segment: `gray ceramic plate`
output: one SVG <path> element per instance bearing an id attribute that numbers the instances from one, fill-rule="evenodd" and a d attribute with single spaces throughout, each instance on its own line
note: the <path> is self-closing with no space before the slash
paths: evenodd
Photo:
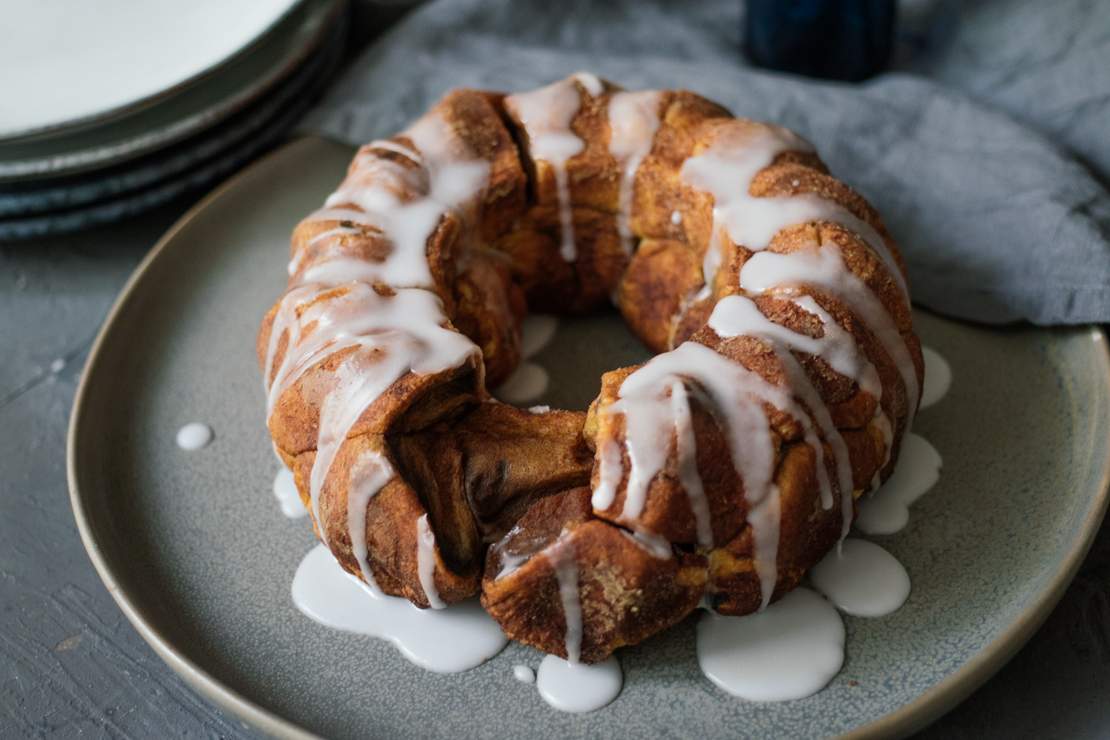
<path id="1" fill-rule="evenodd" d="M 907 565 L 915 589 L 905 607 L 887 619 L 848 619 L 847 663 L 831 686 L 808 700 L 758 705 L 729 698 L 702 677 L 695 660 L 693 620 L 620 655 L 627 682 L 621 697 L 604 710 L 581 716 L 557 713 L 511 675 L 514 662 L 537 665 L 540 655 L 517 644 L 476 670 L 447 677 L 415 669 L 385 643 L 321 628 L 295 611 L 289 595 L 293 571 L 313 541 L 306 521 L 286 521 L 269 492 L 276 465 L 264 427 L 262 391 L 253 351 L 257 322 L 282 287 L 290 228 L 335 186 L 353 150 L 314 138 L 293 143 L 250 168 L 207 199 L 170 231 L 129 282 L 93 349 L 75 404 L 69 440 L 69 476 L 76 519 L 92 559 L 123 611 L 165 660 L 203 694 L 267 732 L 284 735 L 431 737 L 510 736 L 759 736 L 905 733 L 934 719 L 974 689 L 1020 647 L 1056 602 L 1086 551 L 1107 505 L 1110 368 L 1104 336 L 1093 329 L 989 331 L 918 313 L 919 334 L 949 359 L 956 379 L 947 398 L 921 414 L 915 429 L 934 443 L 945 459 L 939 486 L 914 506 L 909 528 L 881 541 Z M 548 401 L 582 407 L 595 392 L 600 371 L 643 354 L 614 318 L 566 322 L 556 342 L 537 358 L 557 379 Z M 216 440 L 199 453 L 183 453 L 173 442 L 178 427 L 196 419 L 213 425 Z"/>

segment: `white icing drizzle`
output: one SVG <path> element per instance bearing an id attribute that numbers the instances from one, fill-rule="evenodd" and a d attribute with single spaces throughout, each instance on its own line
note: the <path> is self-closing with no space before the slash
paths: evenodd
<path id="1" fill-rule="evenodd" d="M 614 655 L 598 664 L 586 664 L 566 661 L 554 655 L 546 655 L 541 662 L 536 678 L 537 688 L 544 701 L 557 710 L 574 713 L 581 713 L 597 710 L 611 703 L 620 693 L 623 683 L 623 676 L 620 664 Z"/>
<path id="2" fill-rule="evenodd" d="M 592 97 L 598 97 L 602 95 L 604 91 L 604 86 L 600 79 L 594 74 L 585 71 L 581 71 L 574 74 L 573 77 L 577 82 L 583 86 Z"/>
<path id="3" fill-rule="evenodd" d="M 527 409 L 530 413 L 540 415 L 548 413 L 551 411 L 551 407 L 547 405 L 534 405 Z"/>
<path id="4" fill-rule="evenodd" d="M 522 664 L 513 665 L 513 674 L 515 679 L 523 683 L 530 684 L 535 683 L 536 678 L 534 670 L 530 667 Z"/>
<path id="5" fill-rule="evenodd" d="M 349 235 L 362 233 L 359 230 L 352 227 L 338 226 L 319 233 L 312 237 L 307 243 L 308 247 L 337 235 Z M 302 255 L 305 250 L 299 250 L 298 256 Z"/>
<path id="6" fill-rule="evenodd" d="M 659 125 L 659 110 L 661 93 L 657 91 L 620 92 L 613 95 L 609 101 L 608 114 L 610 133 L 609 152 L 620 165 L 621 173 L 617 226 L 626 255 L 632 253 L 632 234 L 630 225 L 635 176 L 642 160 L 651 150 L 654 137 Z"/>
<path id="7" fill-rule="evenodd" d="M 568 538 L 565 529 L 558 539 L 544 550 L 551 563 L 556 575 L 565 621 L 565 647 L 568 663 L 578 663 L 580 659 L 583 630 L 581 607 L 578 589 L 578 572 L 574 546 Z"/>
<path id="8" fill-rule="evenodd" d="M 869 225 L 835 202 L 810 193 L 776 197 L 755 197 L 750 194 L 750 186 L 758 172 L 770 165 L 779 154 L 790 151 L 812 152 L 812 146 L 796 134 L 778 126 L 739 122 L 718 137 L 708 150 L 686 160 L 679 175 L 686 184 L 705 191 L 714 197 L 714 226 L 712 240 L 704 258 L 703 271 L 706 286 L 710 291 L 722 258 L 718 232 L 723 228 L 732 242 L 753 251 L 765 250 L 777 232 L 788 226 L 818 221 L 828 221 L 841 224 L 863 238 L 883 261 L 904 295 L 909 295 L 897 263 L 882 237 Z"/>
<path id="9" fill-rule="evenodd" d="M 366 525 L 367 511 L 370 501 L 394 476 L 394 470 L 385 457 L 378 454 L 368 453 L 362 455 L 351 468 L 347 488 L 347 530 L 351 544 L 351 549 L 367 586 L 374 591 L 379 591 L 369 563 L 366 536 Z M 324 471 L 320 480 L 323 481 L 326 476 Z M 325 537 L 320 527 L 321 539 Z"/>
<path id="10" fill-rule="evenodd" d="M 593 489 L 591 502 L 594 509 L 601 511 L 605 511 L 613 505 L 619 485 L 623 477 L 623 472 L 621 447 L 614 441 L 609 438 L 601 443 L 598 456 L 598 485 Z"/>
<path id="11" fill-rule="evenodd" d="M 711 546 L 712 536 L 703 487 L 698 474 L 687 387 L 706 392 L 728 438 L 733 463 L 744 485 L 755 548 L 754 557 L 765 607 L 774 591 L 781 502 L 772 478 L 774 457 L 769 423 L 761 405 L 768 404 L 790 415 L 803 427 L 804 441 L 814 450 L 822 505 L 832 507 L 834 485 L 841 495 L 842 537 L 849 532 L 853 511 L 853 481 L 848 449 L 825 403 L 793 353 L 799 352 L 819 357 L 878 401 L 875 422 L 886 439 L 888 459 L 894 430 L 882 408 L 882 386 L 876 368 L 860 351 L 855 341 L 814 299 L 796 290 L 804 284 L 815 284 L 846 304 L 879 340 L 898 368 L 911 410 L 916 408 L 920 388 L 910 352 L 888 312 L 871 290 L 846 268 L 836 246 L 781 255 L 765 251 L 778 231 L 793 224 L 830 220 L 854 231 L 875 251 L 904 292 L 905 286 L 898 264 L 881 236 L 839 204 L 810 194 L 759 199 L 749 193 L 753 177 L 784 151 L 813 151 L 809 144 L 784 128 L 738 123 L 718 138 L 709 149 L 685 161 L 681 171 L 682 181 L 715 197 L 713 240 L 704 258 L 705 296 L 710 293 L 723 255 L 722 237 L 757 253 L 747 261 L 740 275 L 741 288 L 751 296 L 777 290 L 822 322 L 821 337 L 809 337 L 768 320 L 748 296 L 728 296 L 717 303 L 708 324 L 720 337 L 755 336 L 768 343 L 781 361 L 790 389 L 775 386 L 704 346 L 689 342 L 648 362 L 624 381 L 614 402 L 602 412 L 625 414 L 624 441 L 629 461 L 622 520 L 633 523 L 645 507 L 649 485 L 667 459 L 672 435 L 681 483 L 689 495 L 701 547 Z M 611 507 L 625 475 L 620 447 L 602 444 L 592 505 L 602 511 Z M 825 464 L 827 443 L 836 475 L 832 482 Z"/>
<path id="12" fill-rule="evenodd" d="M 676 380 L 671 385 L 671 411 L 674 421 L 674 430 L 676 442 L 676 454 L 679 480 L 687 494 L 690 507 L 694 517 L 698 545 L 707 549 L 713 546 L 713 536 L 709 504 L 697 465 L 695 432 L 686 388 L 683 382 Z"/>
<path id="13" fill-rule="evenodd" d="M 501 567 L 498 573 L 495 577 L 495 581 L 510 575 L 517 570 L 531 558 L 531 555 L 525 554 L 503 552 L 501 555 Z"/>
<path id="14" fill-rule="evenodd" d="M 307 515 L 307 511 L 303 505 L 298 492 L 293 474 L 289 469 L 282 466 L 276 473 L 272 487 L 273 493 L 279 504 L 282 513 L 288 518 L 297 519 Z"/>
<path id="15" fill-rule="evenodd" d="M 428 240 L 445 214 L 453 211 L 465 220 L 487 181 L 489 163 L 464 158 L 455 130 L 435 112 L 418 120 L 405 133 L 419 152 L 396 142 L 377 142 L 360 152 L 357 163 L 341 186 L 309 220 L 349 222 L 378 231 L 390 246 L 385 259 L 361 260 L 324 247 L 279 304 L 271 329 L 266 360 L 268 416 L 280 397 L 313 367 L 340 353 L 344 354 L 331 372 L 332 384 L 320 402 L 316 454 L 308 480 L 312 514 L 319 524 L 321 492 L 338 451 L 367 409 L 395 382 L 406 374 L 433 374 L 456 368 L 481 354 L 471 340 L 449 328 L 439 297 L 428 289 L 434 287 L 426 252 Z M 367 449 L 352 466 L 347 488 L 347 527 L 356 561 L 367 584 L 374 587 L 365 541 L 366 509 L 370 500 L 395 474 L 383 454 Z M 373 152 L 374 147 L 398 153 L 417 166 L 407 166 Z M 316 236 L 314 241 L 357 230 L 345 224 Z M 395 288 L 393 295 L 381 295 L 368 284 L 381 282 Z M 283 339 L 285 348 L 280 364 L 275 360 Z M 327 542 L 323 526 L 319 535 Z"/>
<path id="16" fill-rule="evenodd" d="M 919 390 L 915 367 L 907 345 L 887 310 L 867 285 L 850 271 L 844 263 L 839 250 L 834 244 L 798 250 L 787 254 L 759 252 L 746 261 L 740 273 L 740 285 L 742 289 L 759 294 L 777 290 L 796 289 L 804 285 L 811 285 L 826 291 L 843 302 L 874 334 L 897 367 L 906 389 L 910 423 L 917 407 Z"/>
<path id="17" fill-rule="evenodd" d="M 403 289 L 390 296 L 381 296 L 366 283 L 350 283 L 338 297 L 319 286 L 309 285 L 291 290 L 281 302 L 271 331 L 266 376 L 272 378 L 267 405 L 271 413 L 278 398 L 312 367 L 342 350 L 351 350 L 331 372 L 335 384 L 321 402 L 316 455 L 310 477 L 310 495 L 314 517 L 320 522 L 319 499 L 322 487 L 338 449 L 362 415 L 385 390 L 407 372 L 422 374 L 441 372 L 461 365 L 480 350 L 466 337 L 443 326 L 446 322 L 438 296 L 425 290 Z M 274 368 L 278 338 L 286 332 L 289 340 L 281 364 Z M 368 471 L 389 465 L 383 459 L 379 465 L 368 463 Z"/>
<path id="18" fill-rule="evenodd" d="M 626 488 L 622 520 L 634 523 L 645 507 L 648 486 L 666 460 L 675 421 L 674 407 L 683 403 L 672 398 L 674 385 L 690 381 L 710 398 L 715 413 L 720 415 L 734 465 L 743 482 L 755 543 L 754 557 L 761 584 L 763 606 L 769 602 L 777 580 L 778 492 L 773 482 L 774 450 L 769 423 L 762 404 L 766 403 L 802 421 L 809 418 L 786 390 L 769 383 L 764 378 L 701 344 L 688 341 L 672 351 L 657 356 L 627 377 L 620 387 L 618 399 L 604 409 L 604 413 L 625 414 L 625 442 L 631 464 Z M 600 510 L 607 509 L 619 480 L 620 458 L 603 445 L 600 463 L 600 484 L 594 493 L 593 507 Z M 678 451 L 689 456 L 691 445 L 681 444 Z"/>
<path id="19" fill-rule="evenodd" d="M 889 535 L 901 530 L 908 522 L 910 505 L 934 486 L 938 480 L 942 462 L 941 456 L 927 440 L 917 434 L 909 433 L 903 438 L 900 455 L 890 478 L 876 491 L 860 500 L 859 514 L 854 525 L 862 532 L 872 535 Z"/>
<path id="20" fill-rule="evenodd" d="M 623 529 L 619 531 L 624 536 L 653 557 L 660 559 L 670 559 L 673 555 L 671 544 L 667 539 L 659 535 L 645 531 L 637 531 L 631 532 Z"/>
<path id="21" fill-rule="evenodd" d="M 436 609 L 442 609 L 447 606 L 440 597 L 434 581 L 435 567 L 435 537 L 428 523 L 428 516 L 426 513 L 417 519 L 416 526 L 417 560 L 419 581 L 431 608 Z"/>
<path id="22" fill-rule="evenodd" d="M 514 371 L 494 392 L 498 399 L 511 404 L 521 404 L 530 402 L 539 398 L 546 392 L 549 382 L 549 376 L 546 370 L 536 363 L 526 361 L 521 363 Z"/>
<path id="23" fill-rule="evenodd" d="M 702 616 L 697 629 L 697 655 L 702 672 L 715 684 L 729 694 L 751 701 L 781 701 L 804 698 L 818 692 L 839 672 L 844 660 L 845 631 L 842 620 L 835 608 L 819 595 L 805 588 L 796 588 L 764 611 L 741 617 L 728 617 L 710 613 Z"/>
<path id="24" fill-rule="evenodd" d="M 876 425 L 882 436 L 885 450 L 883 462 L 876 471 L 871 482 L 871 491 L 877 490 L 881 482 L 881 474 L 883 469 L 885 469 L 893 452 L 893 441 L 894 431 L 892 425 L 888 416 L 883 412 L 881 408 L 876 408 L 876 417 L 872 420 Z"/>
<path id="25" fill-rule="evenodd" d="M 848 533 L 852 518 L 853 485 L 851 463 L 847 446 L 833 421 L 826 405 L 792 351 L 799 351 L 825 358 L 843 370 L 842 374 L 857 382 L 862 382 L 865 368 L 869 370 L 866 381 L 869 391 L 875 394 L 882 393 L 875 368 L 859 354 L 851 337 L 809 297 L 805 308 L 820 316 L 826 327 L 826 334 L 818 339 L 795 332 L 766 318 L 753 301 L 745 296 L 731 295 L 719 300 L 707 324 L 722 338 L 744 335 L 758 337 L 771 345 L 782 364 L 793 392 L 806 404 L 824 439 L 832 449 L 838 487 L 841 495 L 842 537 Z M 832 492 L 824 462 L 823 445 L 814 432 L 812 424 L 806 424 L 805 441 L 815 453 L 817 474 L 823 505 L 826 509 L 832 506 Z"/>
<path id="26" fill-rule="evenodd" d="M 878 545 L 861 539 L 847 538 L 823 558 L 809 573 L 810 582 L 841 610 L 853 616 L 866 617 L 880 617 L 893 613 L 904 604 L 910 593 L 910 579 L 904 567 L 895 557 Z"/>
<path id="27" fill-rule="evenodd" d="M 924 409 L 940 401 L 948 392 L 952 378 L 952 373 L 948 362 L 935 350 L 930 347 L 923 346 L 922 351 L 925 369 L 925 378 L 921 395 L 920 409 Z"/>
<path id="28" fill-rule="evenodd" d="M 369 145 L 370 148 L 388 151 L 405 157 L 415 163 L 419 164 L 423 164 L 423 159 L 419 153 L 412 149 L 400 143 L 390 140 L 374 140 Z"/>
<path id="29" fill-rule="evenodd" d="M 781 522 L 781 504 L 780 491 L 777 485 L 768 484 L 768 491 L 765 497 L 749 508 L 747 519 L 753 535 L 754 562 L 755 570 L 761 586 L 761 597 L 760 610 L 766 609 L 770 602 L 777 584 L 777 555 L 779 543 Z"/>
<path id="30" fill-rule="evenodd" d="M 561 228 L 560 254 L 566 262 L 573 262 L 577 256 L 574 238 L 573 219 L 566 162 L 584 149 L 584 142 L 571 129 L 571 124 L 581 105 L 581 95 L 572 77 L 530 92 L 511 95 L 505 99 L 505 104 L 521 121 L 531 143 L 531 153 L 534 159 L 547 162 L 552 169 L 556 185 L 557 205 Z"/>
<path id="31" fill-rule="evenodd" d="M 317 545 L 302 560 L 293 579 L 292 598 L 297 608 L 314 621 L 329 627 L 388 640 L 396 646 L 405 658 L 420 667 L 439 673 L 454 673 L 476 667 L 501 651 L 508 640 L 499 626 L 481 607 L 476 598 L 439 610 L 419 609 L 404 599 L 375 593 L 342 569 L 324 545 Z"/>
<path id="32" fill-rule="evenodd" d="M 361 233 L 359 229 L 345 226 L 338 226 L 319 233 L 312 237 L 307 243 L 306 248 L 299 249 L 294 255 L 287 265 L 287 272 L 289 276 L 295 275 L 299 270 L 308 251 L 307 247 L 311 247 L 318 243 L 325 241 L 337 236 L 357 234 Z"/>
<path id="33" fill-rule="evenodd" d="M 336 284 L 350 280 L 384 283 L 395 288 L 408 287 L 433 288 L 434 284 L 426 253 L 427 243 L 445 213 L 453 211 L 465 217 L 475 197 L 486 185 L 490 166 L 486 161 L 465 159 L 458 153 L 459 143 L 453 129 L 440 115 L 434 113 L 422 117 L 403 133 L 421 150 L 419 155 L 403 145 L 390 142 L 375 142 L 375 148 L 399 152 L 418 166 L 412 167 L 381 156 L 371 147 L 361 151 L 349 176 L 326 201 L 324 208 L 309 216 L 308 221 L 346 221 L 379 230 L 392 247 L 388 257 L 380 262 L 338 257 L 319 261 L 307 270 L 300 282 Z"/>
<path id="34" fill-rule="evenodd" d="M 206 424 L 199 422 L 191 422 L 181 427 L 176 434 L 176 444 L 182 449 L 188 451 L 196 451 L 208 445 L 211 441 L 213 437 L 212 429 Z"/>
<path id="35" fill-rule="evenodd" d="M 757 253 L 747 261 L 740 275 L 741 288 L 753 294 L 780 290 L 824 324 L 823 336 L 811 338 L 769 321 L 747 297 L 731 296 L 719 301 L 708 323 L 720 337 L 757 336 L 770 344 L 782 362 L 791 388 L 782 388 L 694 341 L 654 358 L 624 380 L 616 400 L 602 413 L 625 415 L 625 449 L 630 459 L 621 520 L 632 525 L 643 512 L 649 487 L 673 448 L 681 482 L 689 497 L 700 547 L 713 546 L 712 523 L 697 463 L 689 393 L 704 393 L 726 436 L 733 463 L 744 487 L 764 610 L 741 619 L 708 615 L 698 626 L 698 660 L 709 679 L 732 694 L 762 700 L 800 698 L 824 686 L 843 662 L 844 625 L 830 604 L 809 590 L 798 588 L 767 608 L 776 584 L 781 500 L 773 479 L 775 455 L 764 403 L 797 419 L 815 453 L 823 504 L 832 506 L 832 492 L 818 431 L 831 450 L 847 528 L 851 515 L 851 468 L 846 447 L 818 393 L 791 352 L 812 353 L 881 401 L 879 376 L 847 332 L 810 297 L 795 292 L 803 283 L 818 286 L 846 304 L 880 341 L 902 376 L 912 414 L 921 392 L 908 348 L 878 298 L 846 268 L 836 247 L 818 247 L 785 255 L 764 252 L 776 232 L 792 224 L 831 220 L 853 230 L 872 247 L 904 292 L 902 274 L 883 240 L 871 227 L 834 202 L 809 194 L 761 199 L 750 196 L 751 180 L 782 151 L 811 151 L 810 145 L 783 128 L 739 126 L 683 165 L 681 178 L 715 197 L 714 228 L 703 266 L 707 295 L 722 261 L 722 236 Z M 319 522 L 321 492 L 339 448 L 367 409 L 403 374 L 444 372 L 479 355 L 478 347 L 446 325 L 427 259 L 427 242 L 448 211 L 466 219 L 488 178 L 489 163 L 461 158 L 457 138 L 447 121 L 432 113 L 405 131 L 413 147 L 391 141 L 373 141 L 345 182 L 310 219 L 351 222 L 317 234 L 311 242 L 324 245 L 278 307 L 267 350 L 268 413 L 305 372 L 343 351 L 321 405 L 316 455 L 309 482 L 311 509 Z M 366 586 L 343 572 L 322 544 L 306 556 L 293 583 L 294 599 L 301 610 L 325 624 L 391 639 L 410 660 L 433 670 L 452 671 L 474 666 L 501 650 L 506 640 L 497 625 L 473 602 L 434 612 L 376 592 L 365 543 L 366 507 L 395 474 L 384 455 L 368 450 L 351 466 L 346 527 Z M 536 676 L 540 693 L 549 704 L 565 711 L 591 711 L 617 696 L 623 679 L 615 658 L 592 667 L 580 663 L 583 624 L 575 548 L 565 532 L 544 551 L 554 570 L 566 624 L 566 660 L 547 655 Z M 534 157 L 551 165 L 555 180 L 563 259 L 577 259 L 566 162 L 586 146 L 570 127 L 583 102 L 579 86 L 594 98 L 604 93 L 603 83 L 591 74 L 581 73 L 539 90 L 507 97 L 506 104 L 526 128 Z M 851 613 L 888 613 L 902 588 L 897 561 L 879 547 L 849 538 L 814 570 L 813 581 Z M 610 152 L 622 166 L 618 229 L 628 252 L 634 177 L 658 130 L 659 92 L 616 93 L 609 102 Z M 591 503 L 600 511 L 611 507 L 625 474 L 621 446 L 609 440 L 599 448 L 598 484 Z M 417 570 L 421 586 L 435 611 L 445 607 L 435 588 L 435 539 L 425 514 L 416 521 Z M 326 250 L 337 236 L 377 230 L 393 247 L 384 260 L 366 261 Z M 535 316 L 524 331 L 524 357 L 538 353 L 555 331 L 555 321 Z M 624 535 L 654 557 L 672 557 L 671 545 L 656 534 L 634 526 Z M 546 389 L 546 371 L 523 362 L 524 391 L 511 402 L 528 401 Z M 511 574 L 531 557 L 502 553 L 500 578 Z M 891 450 L 892 425 L 881 409 L 876 418 Z M 911 433 L 904 443 L 905 455 L 924 458 Z M 394 296 L 379 295 L 369 283 L 385 283 L 396 289 Z M 290 275 L 299 273 L 304 248 L 289 265 Z M 399 163 L 372 151 L 389 151 L 409 161 Z M 516 677 L 527 681 L 528 666 L 515 666 Z M 862 598 L 860 579 L 874 581 Z M 675 210 L 670 222 L 681 225 L 683 215 Z M 886 488 L 897 483 L 902 460 Z M 892 497 L 905 510 L 907 496 Z"/>

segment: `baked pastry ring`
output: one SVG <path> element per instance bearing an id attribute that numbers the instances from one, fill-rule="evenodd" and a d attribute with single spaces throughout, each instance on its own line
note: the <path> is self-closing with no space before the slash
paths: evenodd
<path id="1" fill-rule="evenodd" d="M 857 498 L 889 474 L 917 406 L 923 371 L 900 254 L 875 211 L 861 196 L 830 175 L 809 144 L 785 129 L 735 117 L 708 100 L 686 91 L 628 92 L 585 73 L 518 95 L 455 89 L 404 133 L 361 147 L 337 191 L 293 231 L 289 289 L 265 317 L 257 342 L 268 391 L 268 423 L 276 451 L 292 470 L 318 534 L 345 569 L 375 587 L 424 607 L 438 607 L 481 593 L 482 603 L 510 637 L 569 659 L 596 662 L 679 621 L 704 601 L 725 614 L 748 614 L 788 591 L 848 531 Z M 642 365 L 607 372 L 590 410 L 533 413 L 492 400 L 486 388 L 507 377 L 520 360 L 520 323 L 526 309 L 571 314 L 596 310 L 611 300 L 656 357 Z"/>

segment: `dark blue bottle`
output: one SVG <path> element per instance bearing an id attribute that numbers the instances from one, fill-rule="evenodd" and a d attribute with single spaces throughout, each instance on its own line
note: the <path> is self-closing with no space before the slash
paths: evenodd
<path id="1" fill-rule="evenodd" d="M 894 0 L 747 0 L 744 35 L 747 56 L 758 66 L 820 78 L 853 81 L 863 80 L 882 71 L 889 61 L 893 44 L 896 12 Z"/>

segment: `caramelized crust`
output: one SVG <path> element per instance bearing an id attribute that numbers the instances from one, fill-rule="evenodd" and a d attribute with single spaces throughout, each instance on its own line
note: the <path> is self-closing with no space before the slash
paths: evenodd
<path id="1" fill-rule="evenodd" d="M 697 606 L 706 585 L 706 564 L 704 556 L 668 551 L 659 555 L 640 544 L 626 531 L 590 516 L 588 488 L 576 488 L 538 501 L 521 517 L 516 529 L 490 551 L 483 581 L 482 604 L 501 625 L 510 638 L 567 659 L 568 653 L 566 612 L 579 612 L 582 630 L 579 646 L 580 660 L 590 663 L 603 660 L 619 647 L 635 644 L 681 620 Z M 567 604 L 560 594 L 559 558 L 566 558 L 576 583 L 577 601 Z M 506 563 L 525 558 L 515 569 L 508 569 Z"/>
<path id="2" fill-rule="evenodd" d="M 606 82 L 597 89 L 574 78 L 578 104 L 568 124 L 582 147 L 560 168 L 544 157 L 519 103 L 498 93 L 453 90 L 416 126 L 386 142 L 373 142 L 361 148 L 335 196 L 293 231 L 290 290 L 331 279 L 336 285 L 291 308 L 283 298 L 264 318 L 258 339 L 259 360 L 272 384 L 293 340 L 290 320 L 308 342 L 317 326 L 296 324 L 315 305 L 344 299 L 352 280 L 368 283 L 382 297 L 413 288 L 434 293 L 443 312 L 440 327 L 474 342 L 475 351 L 448 369 L 403 372 L 367 405 L 340 443 L 313 508 L 309 488 L 321 434 L 322 406 L 343 382 L 358 346 L 327 353 L 274 395 L 268 423 L 277 451 L 291 468 L 317 530 L 346 570 L 364 578 L 350 533 L 364 532 L 368 567 L 379 588 L 426 608 L 431 602 L 419 577 L 416 521 L 425 515 L 435 535 L 433 579 L 439 598 L 449 603 L 481 592 L 482 603 L 512 638 L 565 658 L 572 649 L 567 614 L 578 608 L 581 620 L 580 659 L 591 663 L 679 622 L 704 598 L 720 613 L 742 615 L 765 605 L 751 518 L 754 494 L 733 459 L 727 409 L 694 377 L 677 378 L 688 399 L 694 468 L 703 489 L 712 541 L 699 534 L 693 494 L 685 484 L 677 432 L 662 429 L 667 451 L 637 513 L 627 516 L 631 460 L 627 415 L 621 411 L 622 385 L 643 366 L 608 371 L 588 412 L 533 413 L 489 400 L 486 386 L 506 379 L 520 361 L 520 323 L 526 311 L 582 314 L 613 300 L 634 334 L 656 353 L 690 342 L 704 346 L 794 399 L 794 411 L 763 403 L 773 458 L 771 480 L 781 509 L 772 599 L 792 589 L 841 536 L 856 499 L 891 471 L 914 409 L 903 366 L 857 308 L 823 284 L 800 281 L 756 293 L 741 287 L 741 272 L 757 254 L 788 255 L 816 248 L 835 249 L 847 273 L 875 297 L 904 343 L 919 388 L 924 373 L 920 345 L 913 329 L 900 254 L 877 213 L 859 194 L 833 176 L 804 142 L 777 153 L 749 181 L 751 198 L 816 197 L 838 206 L 877 234 L 894 260 L 885 260 L 854 228 L 829 220 L 806 220 L 777 230 L 766 245 L 734 244 L 716 216 L 714 196 L 690 185 L 682 167 L 726 137 L 768 131 L 688 91 L 663 91 L 656 96 L 658 125 L 630 180 L 611 149 L 610 105 L 620 89 Z M 444 207 L 423 245 L 428 274 L 416 280 L 384 275 L 401 248 L 374 217 L 364 194 L 387 195 L 394 211 L 433 201 L 438 161 L 483 163 L 486 183 L 476 196 Z M 878 391 L 832 368 L 828 359 L 753 335 L 721 336 L 707 323 L 716 305 L 728 296 L 745 296 L 770 323 L 815 341 L 834 331 L 848 335 L 877 376 Z M 367 455 L 389 468 L 388 478 L 366 502 L 364 528 L 352 530 L 352 482 Z M 816 415 L 797 386 L 806 382 L 824 408 L 849 460 L 851 491 L 839 490 L 834 440 L 821 429 L 814 444 L 805 425 Z M 603 486 L 602 458 L 608 452 L 620 460 L 612 501 L 595 509 L 590 492 Z M 560 254 L 565 206 L 577 256 L 569 261 Z M 367 375 L 389 357 L 370 354 L 360 360 Z M 705 268 L 710 249 L 720 249 L 720 266 L 710 275 Z M 559 587 L 569 572 L 575 579 L 573 604 Z M 628 187 L 629 210 L 622 215 L 622 187 Z M 798 303 L 810 299 L 827 320 Z"/>

